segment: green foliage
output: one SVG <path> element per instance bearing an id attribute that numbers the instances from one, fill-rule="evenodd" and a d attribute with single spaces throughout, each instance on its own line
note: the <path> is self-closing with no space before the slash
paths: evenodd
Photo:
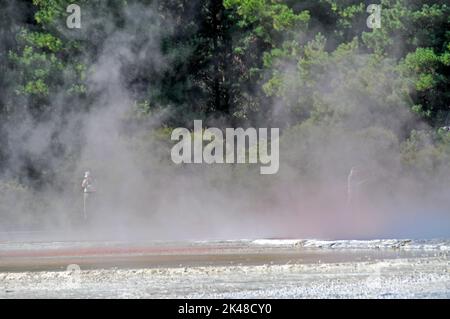
<path id="1" fill-rule="evenodd" d="M 46 1 L 34 0 L 33 3 L 36 7 L 35 15 L 36 27 L 30 29 L 22 27 L 17 35 L 17 49 L 9 51 L 9 56 L 16 69 L 18 82 L 15 92 L 29 98 L 34 98 L 37 103 L 33 107 L 40 111 L 44 104 L 49 111 L 51 102 L 50 97 L 63 90 L 69 95 L 81 95 L 86 93 L 86 87 L 84 83 L 86 66 L 77 59 L 78 51 L 73 49 L 77 46 L 73 42 L 69 41 L 57 30 L 56 26 L 61 23 L 66 14 L 65 9 L 71 1 Z"/>
<path id="2" fill-rule="evenodd" d="M 274 31 L 289 31 L 305 29 L 306 25 L 309 20 L 309 11 L 304 11 L 298 14 L 297 14 L 285 4 L 269 0 L 224 0 L 224 6 L 227 8 L 236 8 L 237 14 L 241 17 L 242 21 L 240 21 L 239 26 L 244 27 L 253 27 L 256 34 L 271 44 Z"/>
<path id="3" fill-rule="evenodd" d="M 11 51 L 10 57 L 13 62 L 15 62 L 18 68 L 22 69 L 21 76 L 23 82 L 18 88 L 17 92 L 28 95 L 35 95 L 47 97 L 50 92 L 50 86 L 53 82 L 56 86 L 59 79 L 60 79 L 60 75 L 63 69 L 63 63 L 59 60 L 57 58 L 54 53 L 48 53 L 36 51 L 36 49 L 31 46 L 26 45 L 20 55 Z"/>
<path id="4" fill-rule="evenodd" d="M 431 48 L 417 48 L 415 51 L 408 54 L 400 65 L 399 68 L 406 77 L 411 78 L 414 91 L 418 94 L 417 105 L 413 106 L 413 110 L 431 122 L 435 121 L 439 122 L 439 116 L 440 112 L 449 112 L 450 95 L 445 89 L 450 83 L 446 74 L 450 71 L 447 62 L 449 51 L 439 55 Z"/>
<path id="5" fill-rule="evenodd" d="M 450 133 L 441 131 L 437 133 L 438 134 L 425 131 L 419 131 L 413 130 L 409 138 L 403 142 L 401 146 L 402 162 L 406 170 L 411 171 L 428 183 L 433 182 L 439 185 L 439 183 L 448 183 L 450 179 L 448 175 L 450 171 L 448 164 L 450 161 Z"/>

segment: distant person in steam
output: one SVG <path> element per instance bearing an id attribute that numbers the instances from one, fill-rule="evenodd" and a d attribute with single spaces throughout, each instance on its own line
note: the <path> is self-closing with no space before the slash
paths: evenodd
<path id="1" fill-rule="evenodd" d="M 84 172 L 84 177 L 82 182 L 81 185 L 83 192 L 83 213 L 84 219 L 87 219 L 87 215 L 88 205 L 90 194 L 91 194 L 95 192 L 95 188 L 93 187 L 93 183 L 91 175 L 89 171 Z"/>
<path id="2" fill-rule="evenodd" d="M 347 204 L 349 208 L 354 208 L 360 198 L 360 188 L 362 184 L 366 183 L 369 179 L 359 167 L 354 166 L 351 169 L 347 179 Z"/>

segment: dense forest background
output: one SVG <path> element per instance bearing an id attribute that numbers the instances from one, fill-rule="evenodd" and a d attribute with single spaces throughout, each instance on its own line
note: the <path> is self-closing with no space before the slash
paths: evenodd
<path id="1" fill-rule="evenodd" d="M 90 168 L 100 175 L 106 160 L 116 153 L 93 156 L 99 145 L 109 145 L 104 138 L 89 149 L 89 140 L 116 130 L 127 145 L 127 151 L 141 154 L 139 161 L 158 163 L 170 162 L 170 131 L 177 126 L 191 127 L 194 119 L 203 119 L 207 126 L 279 127 L 282 133 L 280 147 L 280 173 L 271 179 L 293 184 L 293 180 L 322 182 L 325 175 L 344 179 L 353 165 L 361 165 L 375 172 L 389 191 L 395 190 L 398 177 L 415 180 L 416 194 L 422 194 L 423 190 L 450 189 L 450 117 L 450 5 L 448 0 L 387 0 L 369 1 L 347 0 L 174 0 L 156 1 L 146 0 L 76 1 L 81 8 L 81 29 L 68 29 L 66 8 L 73 1 L 61 0 L 1 0 L 0 14 L 0 206 L 3 216 L 18 217 L 17 210 L 36 212 L 39 195 L 51 190 L 52 194 L 79 193 L 78 183 L 84 169 Z M 382 4 L 381 29 L 368 29 L 366 22 L 369 14 L 365 11 L 370 3 Z M 246 167 L 235 167 L 229 178 L 239 179 Z M 155 172 L 142 169 L 137 176 L 149 174 L 149 179 L 158 180 Z M 159 167 L 161 181 L 168 172 Z M 109 108 L 114 102 L 121 106 Z"/>

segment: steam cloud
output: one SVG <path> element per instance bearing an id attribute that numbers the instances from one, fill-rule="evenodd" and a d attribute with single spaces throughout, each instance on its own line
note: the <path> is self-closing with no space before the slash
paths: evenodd
<path id="1" fill-rule="evenodd" d="M 90 104 L 64 97 L 65 85 L 52 99 L 57 111 L 37 120 L 29 113 L 27 105 L 33 101 L 17 101 L 5 86 L 1 98 L 16 109 L 12 118 L 1 120 L 6 156 L 0 182 L 2 230 L 46 229 L 71 238 L 152 239 L 283 237 L 320 237 L 325 238 L 360 237 L 434 237 L 449 233 L 449 188 L 429 182 L 427 193 L 415 177 L 404 174 L 400 168 L 400 144 L 397 138 L 413 127 L 427 127 L 414 118 L 389 84 L 397 84 L 395 76 L 388 72 L 390 60 L 378 61 L 371 74 L 358 73 L 357 65 L 372 63 L 367 56 L 355 53 L 344 58 L 333 69 L 321 70 L 320 90 L 323 100 L 332 101 L 336 112 L 345 121 L 335 121 L 334 115 L 319 124 L 309 121 L 289 129 L 287 124 L 292 115 L 286 111 L 290 102 L 303 98 L 304 92 L 294 91 L 288 99 L 275 99 L 272 111 L 275 121 L 271 126 L 285 128 L 280 140 L 280 172 L 275 176 L 260 176 L 258 165 L 174 165 L 170 159 L 170 137 L 160 140 L 150 133 L 174 110 L 163 107 L 142 122 L 130 119 L 136 99 L 135 92 L 126 85 L 126 72 L 162 72 L 171 67 L 171 60 L 161 53 L 161 36 L 173 30 L 175 22 L 159 16 L 154 7 L 134 5 L 126 8 L 124 25 L 119 29 L 114 23 L 114 16 L 99 21 L 93 12 L 83 10 L 83 28 L 78 31 L 66 31 L 68 37 L 95 38 L 95 29 L 100 23 L 107 35 L 98 53 L 87 53 L 82 58 L 89 67 L 87 71 L 90 94 L 96 98 Z M 362 189 L 357 209 L 347 207 L 347 175 L 353 166 L 362 167 L 373 181 Z M 92 172 L 97 190 L 93 198 L 91 218 L 88 224 L 81 223 L 82 197 L 80 185 L 83 172 L 88 169 Z M 19 185 L 29 158 L 33 159 L 52 182 L 37 192 Z M 372 101 L 363 87 L 362 81 L 368 81 L 387 98 L 383 101 Z M 296 73 L 296 63 L 274 65 L 286 78 Z M 8 30 L 1 30 L 2 43 L 16 27 L 13 23 Z M 13 13 L 20 9 L 10 2 L 6 10 Z M 449 173 L 447 166 L 443 166 L 437 175 Z M 328 116 L 326 110 L 317 116 Z"/>

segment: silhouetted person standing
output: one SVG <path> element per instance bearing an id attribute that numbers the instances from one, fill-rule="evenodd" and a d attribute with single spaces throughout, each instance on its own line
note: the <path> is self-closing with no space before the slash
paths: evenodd
<path id="1" fill-rule="evenodd" d="M 91 194 L 95 192 L 95 189 L 94 189 L 91 175 L 89 171 L 85 171 L 84 178 L 81 184 L 81 185 L 83 192 L 83 209 L 84 219 L 87 219 L 87 213 L 89 202 L 89 198 Z"/>

